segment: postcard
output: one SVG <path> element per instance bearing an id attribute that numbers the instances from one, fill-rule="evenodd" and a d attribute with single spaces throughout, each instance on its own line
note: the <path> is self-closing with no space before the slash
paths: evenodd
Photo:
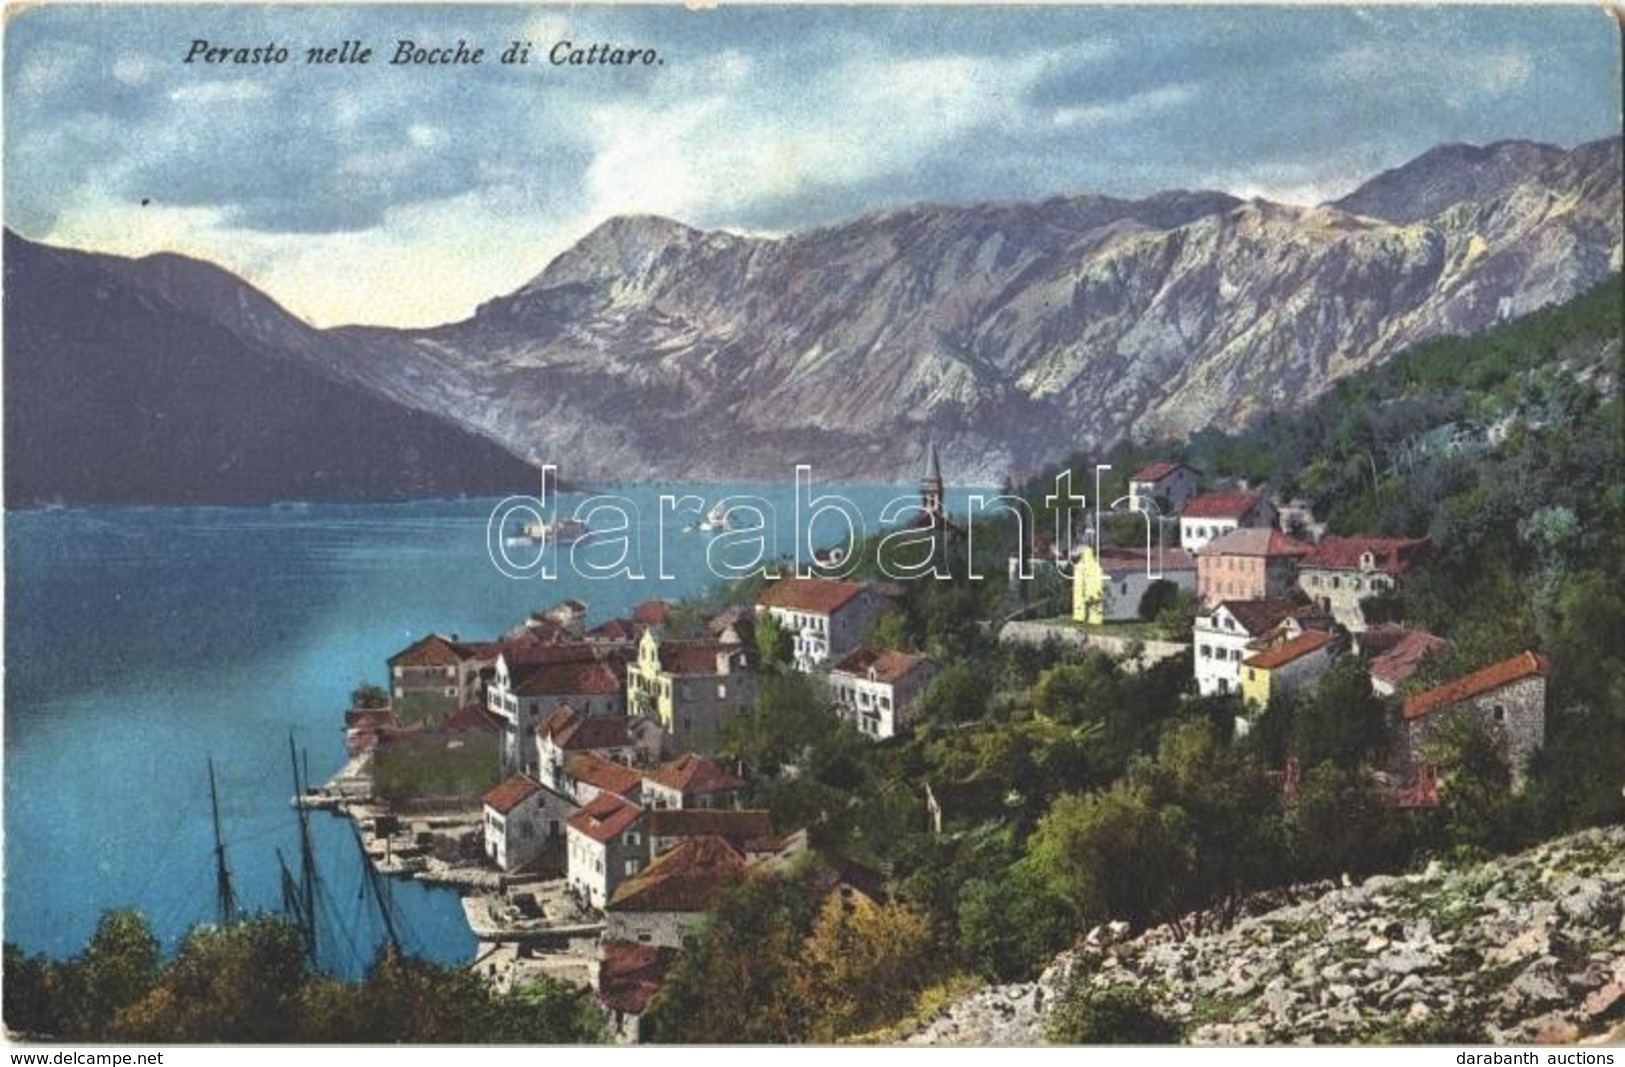
<path id="1" fill-rule="evenodd" d="M 1625 1040 L 1625 489 L 1621 488 L 1622 28 L 1598 6 L 237 5 L 136 3 L 11 5 L 4 21 L 4 1025 L 10 1043 L 156 1049 L 194 1044 L 1561 1045 Z"/>

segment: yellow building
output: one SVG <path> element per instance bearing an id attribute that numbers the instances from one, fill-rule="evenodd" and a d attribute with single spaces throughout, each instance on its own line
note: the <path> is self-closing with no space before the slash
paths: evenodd
<path id="1" fill-rule="evenodd" d="M 723 725 L 734 710 L 749 705 L 754 697 L 754 680 L 744 648 L 736 643 L 699 640 L 663 640 L 652 626 L 641 638 L 637 658 L 627 667 L 628 712 L 650 717 L 662 726 L 668 751 L 709 750 L 718 742 Z"/>
<path id="2" fill-rule="evenodd" d="M 1143 549 L 1102 548 L 1098 553 L 1093 545 L 1085 544 L 1074 564 L 1074 593 L 1073 620 L 1091 626 L 1139 620 L 1142 599 L 1156 582 L 1165 581 L 1187 591 L 1194 590 L 1196 582 L 1196 562 L 1188 552 L 1177 548 L 1153 548 L 1149 554 Z"/>
<path id="3" fill-rule="evenodd" d="M 1307 630 L 1297 636 L 1259 652 L 1243 661 L 1240 668 L 1240 691 L 1244 701 L 1261 709 L 1267 708 L 1271 695 L 1299 690 L 1312 684 L 1332 664 L 1334 635 L 1326 631 Z"/>

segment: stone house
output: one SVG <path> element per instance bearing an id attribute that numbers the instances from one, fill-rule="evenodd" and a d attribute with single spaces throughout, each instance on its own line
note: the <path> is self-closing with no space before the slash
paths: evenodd
<path id="1" fill-rule="evenodd" d="M 1196 553 L 1211 540 L 1238 528 L 1269 528 L 1275 525 L 1275 508 L 1261 492 L 1210 492 L 1201 494 L 1188 502 L 1180 514 L 1180 545 L 1189 552 Z"/>
<path id="2" fill-rule="evenodd" d="M 772 582 L 760 595 L 757 603 L 785 630 L 793 635 L 793 658 L 797 670 L 810 671 L 861 646 L 883 606 L 883 600 L 865 585 L 832 579 L 791 577 Z"/>
<path id="3" fill-rule="evenodd" d="M 1149 553 L 1143 548 L 1102 547 L 1098 552 L 1093 545 L 1084 544 L 1073 567 L 1073 618 L 1086 626 L 1141 619 L 1140 608 L 1146 594 L 1157 582 L 1166 582 L 1184 590 L 1194 592 L 1196 585 L 1196 560 L 1182 548 L 1153 548 Z"/>
<path id="4" fill-rule="evenodd" d="M 1401 741 L 1399 754 L 1405 767 L 1414 771 L 1429 762 L 1428 741 L 1452 719 L 1463 718 L 1489 738 L 1512 774 L 1514 788 L 1521 788 L 1533 756 L 1544 743 L 1547 658 L 1527 651 L 1451 681 L 1405 698 L 1401 711 Z"/>
<path id="5" fill-rule="evenodd" d="M 486 858 L 505 873 L 533 866 L 550 871 L 564 871 L 566 824 L 578 806 L 568 798 L 523 775 L 514 775 L 491 790 L 483 797 L 483 838 Z"/>
<path id="6" fill-rule="evenodd" d="M 937 664 L 928 656 L 891 650 L 877 652 L 866 648 L 860 648 L 839 659 L 826 678 L 830 693 L 839 714 L 852 723 L 866 736 L 876 740 L 894 737 L 907 725 L 914 705 L 937 672 Z"/>
<path id="7" fill-rule="evenodd" d="M 582 807 L 567 821 L 567 882 L 570 889 L 591 908 L 603 909 L 622 881 L 638 873 L 649 862 L 649 842 L 642 825 L 644 812 L 638 805 L 614 793 L 601 792 Z"/>
<path id="8" fill-rule="evenodd" d="M 677 808 L 733 809 L 738 807 L 740 793 L 747 784 L 745 780 L 729 773 L 711 759 L 691 753 L 687 753 L 644 773 L 642 785 L 642 798 L 644 806 L 650 809 Z"/>
<path id="9" fill-rule="evenodd" d="M 1177 515 L 1186 503 L 1198 495 L 1200 487 L 1200 477 L 1194 469 L 1185 464 L 1177 462 L 1160 461 L 1149 464 L 1131 475 L 1128 486 L 1132 510 L 1138 511 L 1143 509 L 1142 501 L 1149 502 L 1160 515 Z"/>
<path id="10" fill-rule="evenodd" d="M 605 911 L 604 939 L 681 949 L 684 937 L 745 877 L 749 865 L 743 852 L 722 837 L 707 835 L 689 838 L 656 857 L 643 871 L 619 885 Z"/>
<path id="11" fill-rule="evenodd" d="M 1324 538 L 1298 563 L 1298 585 L 1305 595 L 1331 614 L 1338 623 L 1353 633 L 1363 631 L 1371 624 L 1363 607 L 1365 599 L 1394 591 L 1413 568 L 1424 559 L 1431 543 L 1427 538 L 1398 539 L 1394 538 L 1328 536 Z"/>
<path id="12" fill-rule="evenodd" d="M 1311 547 L 1296 541 L 1273 527 L 1250 527 L 1233 530 L 1210 540 L 1196 552 L 1196 580 L 1198 600 L 1205 606 L 1213 606 L 1224 600 L 1259 600 L 1292 596 L 1297 584 L 1299 560 L 1311 552 Z"/>
<path id="13" fill-rule="evenodd" d="M 1306 630 L 1253 654 L 1242 661 L 1240 668 L 1240 691 L 1244 700 L 1260 709 L 1267 708 L 1271 697 L 1301 692 L 1312 687 L 1333 664 L 1337 650 L 1336 639 L 1331 632 L 1319 630 Z"/>
<path id="14" fill-rule="evenodd" d="M 622 716 L 584 716 L 567 705 L 561 705 L 548 714 L 537 726 L 535 731 L 537 778 L 551 789 L 566 793 L 572 789 L 565 772 L 569 760 L 576 755 L 591 753 L 609 761 L 625 764 L 637 762 L 638 749 L 629 732 L 630 720 Z"/>
<path id="15" fill-rule="evenodd" d="M 388 659 L 389 691 L 393 704 L 410 709 L 413 719 L 447 714 L 466 704 L 483 702 L 482 688 L 496 662 L 501 647 L 495 644 L 463 642 L 434 632 L 416 641 Z"/>
<path id="16" fill-rule="evenodd" d="M 579 804 L 585 805 L 601 794 L 615 795 L 634 802 L 641 802 L 642 777 L 639 772 L 623 764 L 602 757 L 592 752 L 581 752 L 568 756 L 560 780 L 564 787 L 559 791 L 571 797 Z"/>
<path id="17" fill-rule="evenodd" d="M 730 715 L 754 701 L 755 679 L 746 649 L 742 645 L 719 641 L 678 641 L 663 638 L 657 628 L 649 628 L 640 639 L 636 658 L 627 664 L 625 674 L 631 709 L 656 721 L 664 732 L 665 742 L 674 751 L 690 750 L 707 751 L 716 748 Z"/>
<path id="18" fill-rule="evenodd" d="M 726 840 L 750 859 L 758 856 L 778 854 L 784 847 L 784 839 L 775 835 L 770 812 L 763 810 L 657 809 L 646 812 L 645 820 L 652 856 L 658 856 L 689 838 L 704 836 L 717 836 Z"/>
<path id="19" fill-rule="evenodd" d="M 600 942 L 599 957 L 594 968 L 593 983 L 598 1002 L 605 1011 L 613 1039 L 619 1044 L 633 1044 L 642 1040 L 641 1018 L 670 970 L 678 961 L 680 953 L 675 949 L 605 938 Z"/>

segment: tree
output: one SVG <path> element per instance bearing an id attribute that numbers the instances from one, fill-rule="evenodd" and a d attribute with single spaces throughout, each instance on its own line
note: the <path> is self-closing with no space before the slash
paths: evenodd
<path id="1" fill-rule="evenodd" d="M 1076 923 L 1083 927 L 1113 918 L 1139 926 L 1169 916 L 1178 903 L 1178 889 L 1187 883 L 1195 854 L 1185 813 L 1174 808 L 1160 809 L 1152 805 L 1148 789 L 1120 781 L 1101 793 L 1061 795 L 1054 801 L 1029 841 L 1028 856 L 1034 870 L 1054 894 L 1070 903 Z"/>
<path id="2" fill-rule="evenodd" d="M 878 904 L 860 894 L 847 899 L 839 892 L 826 897 L 806 944 L 796 960 L 792 981 L 796 996 L 811 1019 L 808 1038 L 819 1042 L 869 1031 L 901 1016 L 935 975 L 927 962 L 931 930 L 924 916 L 901 903 Z"/>
<path id="3" fill-rule="evenodd" d="M 959 723 L 976 721 L 986 716 L 993 693 L 991 680 L 968 661 L 958 661 L 950 664 L 934 678 L 922 696 L 919 707 L 921 717 L 930 721 Z"/>
<path id="4" fill-rule="evenodd" d="M 131 910 L 116 910 L 103 915 L 84 951 L 74 964 L 79 1003 L 74 1008 L 84 1016 L 76 1029 L 90 1036 L 103 1036 L 116 1013 L 143 998 L 158 978 L 161 960 L 158 941 L 139 912 Z"/>
<path id="5" fill-rule="evenodd" d="M 1044 965 L 1070 941 L 1076 929 L 1070 907 L 1027 862 L 1019 862 L 990 877 L 973 879 L 963 884 L 958 897 L 958 948 L 964 963 L 991 980 L 1007 982 L 1028 981 L 1035 977 Z"/>
<path id="6" fill-rule="evenodd" d="M 790 663 L 793 653 L 794 635 L 780 624 L 777 618 L 768 612 L 762 611 L 756 617 L 753 629 L 759 660 L 764 669 L 769 670 Z"/>
<path id="7" fill-rule="evenodd" d="M 1386 752 L 1390 740 L 1389 727 L 1392 714 L 1385 701 L 1374 693 L 1363 665 L 1353 657 L 1345 657 L 1324 675 L 1313 693 L 1300 701 L 1292 722 L 1291 749 L 1305 767 L 1328 760 L 1347 771 L 1377 760 Z"/>

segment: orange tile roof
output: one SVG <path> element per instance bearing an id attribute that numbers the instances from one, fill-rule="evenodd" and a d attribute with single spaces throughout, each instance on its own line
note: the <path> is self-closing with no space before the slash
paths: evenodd
<path id="1" fill-rule="evenodd" d="M 711 909 L 743 878 L 747 865 L 744 855 L 722 836 L 706 835 L 687 839 L 658 857 L 643 871 L 621 884 L 605 910 L 627 912 L 665 912 L 698 913 Z"/>
<path id="2" fill-rule="evenodd" d="M 908 653 L 895 650 L 876 651 L 861 647 L 844 657 L 832 668 L 832 673 L 838 672 L 867 678 L 872 669 L 876 681 L 893 684 L 918 668 L 935 664 L 927 655 Z"/>
<path id="3" fill-rule="evenodd" d="M 1530 651 L 1526 651 L 1462 677 L 1409 697 L 1405 700 L 1402 714 L 1407 719 L 1415 719 L 1440 708 L 1458 703 L 1530 677 L 1543 676 L 1549 667 L 1546 657 Z"/>
<path id="4" fill-rule="evenodd" d="M 430 633 L 388 659 L 387 663 L 392 667 L 443 667 L 457 664 L 459 659 L 448 640 L 440 635 Z"/>
<path id="5" fill-rule="evenodd" d="M 444 730 L 455 732 L 470 732 L 501 733 L 504 721 L 487 709 L 477 705 L 463 705 L 445 718 L 443 725 Z"/>
<path id="6" fill-rule="evenodd" d="M 743 788 L 747 783 L 742 779 L 730 774 L 710 758 L 691 753 L 686 753 L 646 773 L 646 777 L 658 784 L 685 794 L 704 794 L 729 791 Z"/>
<path id="7" fill-rule="evenodd" d="M 758 604 L 765 607 L 773 607 L 816 614 L 832 614 L 863 592 L 863 586 L 855 583 L 823 578 L 783 578 L 769 585 L 758 597 Z"/>
<path id="8" fill-rule="evenodd" d="M 542 787 L 539 783 L 521 774 L 516 774 L 491 789 L 483 798 L 484 805 L 493 809 L 499 814 L 507 815 L 526 799 L 540 791 Z"/>
<path id="9" fill-rule="evenodd" d="M 602 793 L 568 819 L 567 826 L 602 844 L 610 841 L 634 824 L 644 813 L 640 807 L 612 793 Z"/>
<path id="10" fill-rule="evenodd" d="M 582 752 L 570 757 L 565 766 L 567 775 L 574 780 L 593 786 L 603 791 L 623 796 L 641 788 L 642 776 L 635 770 L 590 752 Z"/>
<path id="11" fill-rule="evenodd" d="M 1243 660 L 1243 665 L 1266 670 L 1274 669 L 1296 660 L 1328 645 L 1333 639 L 1333 635 L 1324 631 L 1309 630 L 1291 639 Z"/>
<path id="12" fill-rule="evenodd" d="M 1229 519 L 1240 520 L 1261 502 L 1261 495 L 1253 492 L 1208 492 L 1197 496 L 1186 504 L 1182 512 L 1182 518 Z"/>

